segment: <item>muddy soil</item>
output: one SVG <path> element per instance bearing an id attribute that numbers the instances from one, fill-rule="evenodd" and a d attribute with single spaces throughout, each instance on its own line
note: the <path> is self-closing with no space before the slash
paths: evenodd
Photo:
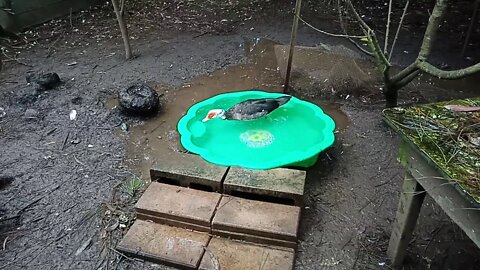
<path id="1" fill-rule="evenodd" d="M 133 220 L 132 206 L 149 180 L 146 172 L 156 156 L 183 150 L 177 141 L 176 122 L 190 105 L 216 93 L 247 89 L 282 90 L 283 45 L 288 43 L 291 19 L 286 12 L 293 8 L 292 2 L 233 2 L 234 8 L 210 1 L 208 5 L 195 1 L 152 3 L 144 6 L 133 0 L 128 9 L 135 59 L 125 61 L 113 14 L 108 6 L 101 6 L 31 29 L 22 35 L 28 42 L 6 43 L 4 51 L 4 66 L 0 78 L 0 106 L 6 114 L 0 117 L 0 174 L 14 176 L 15 180 L 0 191 L 2 204 L 0 224 L 0 269 L 165 269 L 165 267 L 122 256 L 113 250 Z M 403 173 L 396 159 L 398 138 L 381 120 L 383 102 L 373 67 L 351 44 L 340 38 L 327 37 L 301 26 L 298 44 L 307 47 L 295 64 L 292 94 L 319 104 L 340 123 L 335 144 L 307 174 L 306 199 L 295 269 L 389 269 L 385 252 L 398 200 Z M 422 209 L 405 269 L 479 269 L 480 251 L 442 212 L 428 197 Z M 401 92 L 401 104 L 410 104 L 478 95 L 478 75 L 458 82 L 445 82 L 423 75 Z M 128 118 L 119 113 L 114 97 L 119 89 L 137 81 L 146 82 L 161 94 L 161 111 L 153 118 Z M 433 62 L 461 66 L 480 60 L 479 50 L 471 50 L 480 44 L 479 29 L 475 30 L 467 57 L 457 57 L 467 25 L 465 18 L 447 19 Z M 431 1 L 418 1 L 420 12 L 411 12 L 404 32 L 409 37 L 397 44 L 398 52 L 393 58 L 399 66 L 408 64 L 414 57 Z M 328 31 L 339 31 L 332 1 L 326 3 L 306 2 L 305 18 Z M 56 89 L 36 95 L 26 83 L 25 77 L 28 71 L 57 72 L 64 83 Z M 386 7 L 378 1 L 364 1 L 363 10 L 383 12 Z M 453 15 L 470 12 L 466 3 L 460 2 Z M 372 12 L 367 17 L 380 26 L 385 18 Z M 76 111 L 75 120 L 69 118 L 72 110 Z"/>

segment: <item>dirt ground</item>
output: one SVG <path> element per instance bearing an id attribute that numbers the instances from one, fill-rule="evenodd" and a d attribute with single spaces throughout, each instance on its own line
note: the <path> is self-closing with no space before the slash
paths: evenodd
<path id="1" fill-rule="evenodd" d="M 293 3 L 262 1 L 220 3 L 190 1 L 141 4 L 137 1 L 128 1 L 127 13 L 135 58 L 128 61 L 123 60 L 123 48 L 111 6 L 101 6 L 30 29 L 21 35 L 26 41 L 6 43 L 3 52 L 4 65 L 0 77 L 0 106 L 6 114 L 0 118 L 0 175 L 12 175 L 15 181 L 0 190 L 0 269 L 167 269 L 161 266 L 126 257 L 113 250 L 133 220 L 132 206 L 142 193 L 133 184 L 137 178 L 146 186 L 149 180 L 146 171 L 158 155 L 166 155 L 170 151 L 181 151 L 176 132 L 176 121 L 191 104 L 219 92 L 257 88 L 273 91 L 281 90 L 283 70 L 279 50 L 289 39 Z M 315 48 L 312 52 L 318 61 L 297 61 L 292 78 L 293 95 L 319 104 L 340 123 L 334 146 L 321 155 L 319 162 L 307 172 L 306 200 L 295 269 L 389 269 L 385 252 L 398 201 L 403 172 L 396 159 L 399 138 L 382 122 L 383 101 L 372 65 L 345 39 L 325 36 L 301 25 L 298 45 Z M 480 269 L 480 251 L 427 196 L 410 247 L 405 269 Z M 441 29 L 432 62 L 443 67 L 457 67 L 479 62 L 480 22 L 475 30 L 466 57 L 459 56 L 468 21 L 471 8 L 467 2 L 459 2 Z M 401 91 L 401 104 L 405 105 L 478 95 L 479 75 L 455 82 L 444 82 L 424 75 Z M 114 100 L 117 90 L 137 81 L 147 82 L 162 95 L 162 111 L 152 119 L 129 118 L 119 113 Z M 413 5 L 419 9 L 408 14 L 393 60 L 400 66 L 408 64 L 415 56 L 432 1 L 417 1 Z M 339 30 L 333 1 L 306 1 L 304 17 L 317 26 L 333 32 Z M 36 95 L 26 83 L 25 76 L 29 72 L 57 72 L 64 83 L 56 89 Z M 380 26 L 384 20 L 385 1 L 362 1 L 367 20 Z M 70 120 L 69 115 L 72 110 L 77 110 L 76 120 Z M 395 9 L 395 15 L 401 13 L 400 6 Z"/>

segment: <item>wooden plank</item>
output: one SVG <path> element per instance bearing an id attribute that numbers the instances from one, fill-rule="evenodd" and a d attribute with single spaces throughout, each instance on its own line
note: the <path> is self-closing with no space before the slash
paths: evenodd
<path id="1" fill-rule="evenodd" d="M 251 194 L 275 198 L 285 199 L 290 200 L 292 204 L 299 206 L 303 205 L 303 198 L 306 175 L 305 171 L 281 168 L 268 170 L 249 170 L 236 167 L 231 167 L 224 181 L 224 192 L 233 195 L 238 195 L 238 193 Z"/>
<path id="2" fill-rule="evenodd" d="M 421 185 L 407 172 L 403 181 L 402 192 L 400 197 L 396 215 L 396 219 L 393 225 L 387 253 L 391 260 L 394 267 L 398 267 L 402 264 L 406 254 L 406 250 L 410 241 L 425 195 L 425 193 Z"/>
<path id="3" fill-rule="evenodd" d="M 228 168 L 218 166 L 208 163 L 196 155 L 176 153 L 177 152 L 172 152 L 163 157 L 159 157 L 156 163 L 152 167 L 150 171 L 151 180 L 160 182 L 170 184 L 210 191 L 220 192 L 222 187 L 222 180 L 226 173 Z"/>
<path id="4" fill-rule="evenodd" d="M 402 144 L 403 152 L 402 156 L 400 157 L 402 162 L 407 169 L 417 180 L 434 200 L 445 212 L 469 237 L 476 245 L 480 247 L 480 214 L 480 208 L 476 202 L 470 197 L 460 190 L 458 185 L 455 181 L 447 179 L 430 165 L 428 163 L 419 151 L 406 144 Z"/>

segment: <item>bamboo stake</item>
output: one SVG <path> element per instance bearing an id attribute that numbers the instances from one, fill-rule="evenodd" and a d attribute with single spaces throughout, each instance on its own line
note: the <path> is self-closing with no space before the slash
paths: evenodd
<path id="1" fill-rule="evenodd" d="M 294 46 L 296 42 L 297 33 L 298 27 L 298 18 L 300 17 L 301 5 L 301 1 L 303 0 L 296 0 L 295 10 L 295 14 L 293 22 L 291 36 L 290 43 L 290 47 L 287 65 L 286 72 L 286 76 L 284 86 L 284 93 L 287 93 L 289 85 L 291 69 L 294 50 Z"/>
<path id="2" fill-rule="evenodd" d="M 471 33 L 473 29 L 473 27 L 477 19 L 477 16 L 480 3 L 480 0 L 476 0 L 478 1 L 475 1 L 475 5 L 473 10 L 473 14 L 472 15 L 471 20 L 467 34 L 462 50 L 461 55 L 464 56 L 468 45 Z"/>

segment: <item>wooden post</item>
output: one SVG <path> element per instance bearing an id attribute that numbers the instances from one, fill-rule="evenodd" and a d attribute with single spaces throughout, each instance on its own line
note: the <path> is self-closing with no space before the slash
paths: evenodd
<path id="1" fill-rule="evenodd" d="M 287 93 L 288 91 L 290 77 L 292 61 L 293 58 L 294 48 L 296 41 L 298 26 L 298 19 L 300 15 L 301 11 L 301 0 L 296 0 L 295 11 L 295 15 L 294 17 L 292 29 L 290 42 L 290 46 L 287 65 L 286 70 L 286 76 L 284 86 L 284 93 Z"/>
<path id="2" fill-rule="evenodd" d="M 401 266 L 405 257 L 407 248 L 411 238 L 425 195 L 425 191 L 422 186 L 418 183 L 410 173 L 406 172 L 402 188 L 402 193 L 400 197 L 395 221 L 392 228 L 392 231 L 388 248 L 387 253 L 391 261 L 394 268 Z"/>

